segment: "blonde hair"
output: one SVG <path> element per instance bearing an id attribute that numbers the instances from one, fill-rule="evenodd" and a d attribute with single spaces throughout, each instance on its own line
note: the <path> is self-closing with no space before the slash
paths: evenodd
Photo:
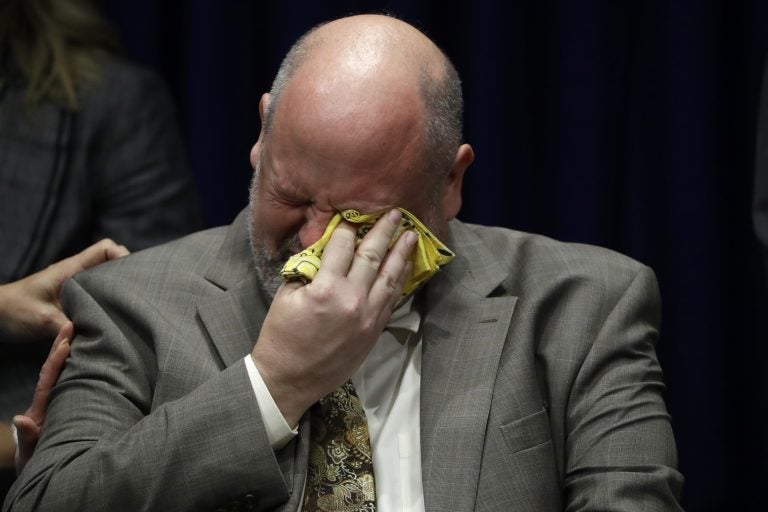
<path id="1" fill-rule="evenodd" d="M 1 0 L 0 5 L 0 48 L 2 61 L 7 71 L 20 72 L 27 82 L 26 100 L 33 103 L 46 99 L 70 110 L 76 110 L 80 107 L 78 95 L 83 86 L 99 79 L 98 57 L 116 49 L 117 41 L 115 34 L 93 4 L 87 0 Z"/>

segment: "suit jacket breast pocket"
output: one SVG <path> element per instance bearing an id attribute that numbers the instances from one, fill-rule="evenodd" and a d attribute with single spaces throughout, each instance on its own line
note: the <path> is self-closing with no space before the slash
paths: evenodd
<path id="1" fill-rule="evenodd" d="M 522 510 L 555 511 L 561 509 L 560 488 L 554 446 L 552 442 L 547 411 L 543 409 L 535 413 L 500 426 L 501 442 L 488 446 L 484 463 L 484 474 L 478 495 L 478 510 Z"/>
<path id="2" fill-rule="evenodd" d="M 536 446 L 544 443 L 551 442 L 551 435 L 548 415 L 546 409 L 542 410 L 501 426 L 500 428 L 510 454 L 513 454 Z"/>

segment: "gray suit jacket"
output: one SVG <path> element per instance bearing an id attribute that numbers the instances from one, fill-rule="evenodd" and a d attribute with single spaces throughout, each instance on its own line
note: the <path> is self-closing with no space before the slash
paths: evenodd
<path id="1" fill-rule="evenodd" d="M 657 337 L 658 295 L 651 270 L 616 253 L 593 247 L 565 244 L 538 236 L 452 221 L 449 244 L 459 254 L 425 289 L 421 407 L 423 483 L 426 511 L 676 510 L 682 479 L 676 469 L 675 443 L 662 397 L 663 383 L 654 348 Z M 268 306 L 252 268 L 245 217 L 242 213 L 231 227 L 210 230 L 102 266 L 79 275 L 64 288 L 65 307 L 79 328 L 71 358 L 53 395 L 45 430 L 37 451 L 9 494 L 3 510 L 210 510 L 230 505 L 253 506 L 252 510 L 296 510 L 305 477 L 309 425 L 303 420 L 298 437 L 277 453 L 270 448 L 242 359 L 252 349 Z"/>

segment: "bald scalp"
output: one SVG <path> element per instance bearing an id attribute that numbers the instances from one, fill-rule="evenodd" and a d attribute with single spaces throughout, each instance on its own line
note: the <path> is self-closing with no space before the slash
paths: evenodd
<path id="1" fill-rule="evenodd" d="M 412 117 L 408 122 L 419 126 L 419 144 L 423 145 L 422 171 L 433 173 L 438 177 L 445 175 L 450 169 L 456 151 L 462 141 L 462 104 L 460 80 L 451 62 L 433 42 L 411 25 L 391 17 L 379 15 L 361 15 L 338 19 L 315 27 L 297 41 L 286 56 L 274 80 L 264 119 L 264 131 L 267 136 L 272 132 L 275 116 L 283 101 L 302 101 L 310 123 L 312 113 L 321 116 L 314 120 L 325 125 L 341 115 L 349 125 L 347 130 L 365 130 L 364 119 L 394 120 L 395 114 Z M 323 107 L 333 104 L 334 110 Z"/>

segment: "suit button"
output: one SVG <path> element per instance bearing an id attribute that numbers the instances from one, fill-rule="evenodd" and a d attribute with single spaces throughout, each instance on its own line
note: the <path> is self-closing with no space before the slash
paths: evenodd
<path id="1" fill-rule="evenodd" d="M 256 508 L 256 499 L 254 495 L 252 494 L 247 494 L 244 496 L 243 503 L 244 501 L 245 510 L 250 511 L 257 509 Z"/>

